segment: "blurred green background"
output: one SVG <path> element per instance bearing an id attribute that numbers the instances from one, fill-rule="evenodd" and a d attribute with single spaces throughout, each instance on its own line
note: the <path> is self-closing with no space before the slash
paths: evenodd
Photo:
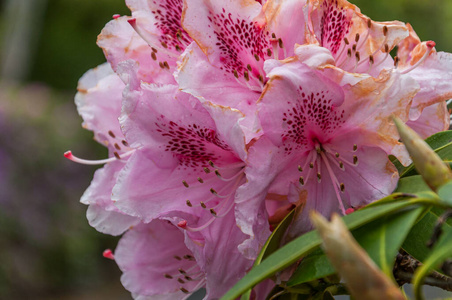
<path id="1" fill-rule="evenodd" d="M 85 218 L 86 207 L 77 201 L 88 185 L 96 168 L 78 165 L 64 159 L 62 153 L 70 148 L 78 155 L 88 158 L 104 158 L 107 151 L 92 140 L 92 133 L 82 129 L 73 101 L 78 78 L 88 69 L 104 62 L 102 51 L 95 44 L 97 34 L 114 13 L 129 14 L 123 0 L 3 0 L 0 4 L 0 76 L 0 299 L 130 299 L 129 293 L 123 290 L 119 282 L 120 272 L 113 261 L 105 260 L 101 254 L 105 248 L 115 248 L 117 238 L 105 236 L 90 228 Z M 377 1 L 357 0 L 352 2 L 360 7 L 362 12 L 377 21 L 399 20 L 411 23 L 422 40 L 436 40 L 438 50 L 452 52 L 452 41 L 449 37 L 452 30 L 452 0 L 381 0 Z"/>

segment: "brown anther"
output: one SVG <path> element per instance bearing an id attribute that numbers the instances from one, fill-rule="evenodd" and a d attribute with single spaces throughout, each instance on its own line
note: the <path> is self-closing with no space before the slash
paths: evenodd
<path id="1" fill-rule="evenodd" d="M 189 188 L 189 184 L 184 180 L 182 182 L 185 187 L 188 188 Z"/>
<path id="2" fill-rule="evenodd" d="M 388 32 L 388 30 L 387 26 L 384 26 L 383 28 L 383 32 L 384 36 L 386 36 Z"/>
<path id="3" fill-rule="evenodd" d="M 338 159 L 340 155 L 337 151 L 335 154 L 336 159 L 337 157 Z"/>
<path id="4" fill-rule="evenodd" d="M 357 48 L 357 46 L 355 43 L 352 47 L 352 51 L 355 52 Z"/>
<path id="5" fill-rule="evenodd" d="M 371 56 L 370 54 L 369 59 L 370 64 L 373 64 L 374 62 L 374 58 L 372 54 Z"/>
<path id="6" fill-rule="evenodd" d="M 276 39 L 276 37 L 275 33 L 272 33 L 272 38 L 275 39 Z"/>
<path id="7" fill-rule="evenodd" d="M 265 82 L 264 81 L 264 80 L 262 75 L 259 75 L 258 78 L 261 83 Z"/>
<path id="8" fill-rule="evenodd" d="M 186 204 L 188 207 L 192 207 L 192 202 L 191 204 L 190 200 L 186 200 Z"/>
<path id="9" fill-rule="evenodd" d="M 192 278 L 188 276 L 184 276 L 184 278 L 188 281 L 192 281 Z"/>
<path id="10" fill-rule="evenodd" d="M 340 161 L 339 164 L 340 169 L 343 169 L 344 167 L 344 165 L 342 161 Z"/>
<path id="11" fill-rule="evenodd" d="M 167 48 L 168 47 L 166 43 L 165 42 L 161 42 L 161 45 L 165 48 Z"/>
<path id="12" fill-rule="evenodd" d="M 353 163 L 356 165 L 358 162 L 358 158 L 355 154 L 353 157 Z"/>
<path id="13" fill-rule="evenodd" d="M 209 174 L 211 171 L 209 168 L 205 167 L 203 169 L 206 174 Z"/>
<path id="14" fill-rule="evenodd" d="M 271 57 L 272 56 L 272 52 L 271 49 L 267 49 L 267 56 Z"/>
<path id="15" fill-rule="evenodd" d="M 249 75 L 248 71 L 244 71 L 244 77 L 246 81 L 249 81 Z"/>
<path id="16" fill-rule="evenodd" d="M 358 149 L 357 144 L 354 144 L 353 147 L 353 151 L 356 151 Z"/>
<path id="17" fill-rule="evenodd" d="M 217 216 L 217 215 L 216 211 L 212 208 L 211 207 L 210 212 L 213 216 Z"/>
<path id="18" fill-rule="evenodd" d="M 252 69 L 249 63 L 247 66 L 247 69 L 250 71 L 252 71 Z"/>
<path id="19" fill-rule="evenodd" d="M 370 18 L 367 19 L 367 24 L 368 28 L 371 28 L 372 24 L 372 22 Z"/>
<path id="20" fill-rule="evenodd" d="M 110 130 L 109 129 L 108 134 L 113 138 L 115 138 L 116 137 L 114 133 Z"/>
<path id="21" fill-rule="evenodd" d="M 211 167 L 215 168 L 215 167 L 214 163 L 210 160 L 209 159 L 208 163 Z"/>
<path id="22" fill-rule="evenodd" d="M 151 56 L 154 61 L 157 60 L 156 54 L 153 52 L 152 51 Z"/>
<path id="23" fill-rule="evenodd" d="M 301 176 L 299 179 L 299 182 L 303 187 L 304 183 L 304 178 Z"/>
<path id="24" fill-rule="evenodd" d="M 345 44 L 348 45 L 349 45 L 349 42 L 346 36 L 344 39 Z"/>
<path id="25" fill-rule="evenodd" d="M 162 62 L 159 62 L 159 64 L 160 68 L 164 69 L 165 68 Z"/>
<path id="26" fill-rule="evenodd" d="M 152 52 L 157 53 L 157 49 L 156 49 L 153 47 L 151 47 Z"/>
<path id="27" fill-rule="evenodd" d="M 221 177 L 221 175 L 219 171 L 218 170 L 217 168 L 215 171 L 215 174 L 219 177 Z"/>
<path id="28" fill-rule="evenodd" d="M 233 73 L 236 78 L 239 78 L 238 73 L 236 70 L 233 70 Z"/>
<path id="29" fill-rule="evenodd" d="M 319 173 L 317 173 L 317 176 L 319 183 L 321 179 L 321 174 Z"/>
<path id="30" fill-rule="evenodd" d="M 352 50 L 349 48 L 347 51 L 347 56 L 350 58 L 352 54 Z"/>
<path id="31" fill-rule="evenodd" d="M 355 42 L 357 43 L 358 42 L 360 37 L 359 33 L 356 33 L 355 38 Z"/>
<path id="32" fill-rule="evenodd" d="M 394 59 L 394 67 L 397 68 L 398 66 L 399 60 L 398 56 L 395 56 Z"/>
<path id="33" fill-rule="evenodd" d="M 188 294 L 189 294 L 189 291 L 186 289 L 182 287 L 180 289 L 183 293 Z"/>
<path id="34" fill-rule="evenodd" d="M 298 170 L 301 172 L 303 172 L 303 170 L 301 166 L 299 164 L 298 166 Z"/>
<path id="35" fill-rule="evenodd" d="M 217 195 L 218 195 L 218 194 L 215 189 L 211 188 L 210 191 L 212 194 Z"/>
<path id="36" fill-rule="evenodd" d="M 312 170 L 314 167 L 314 165 L 312 161 L 309 166 Z"/>
<path id="37" fill-rule="evenodd" d="M 181 50 L 180 46 L 176 44 L 175 47 L 176 51 L 180 52 Z"/>
<path id="38" fill-rule="evenodd" d="M 181 268 L 178 269 L 179 273 L 184 274 L 182 275 L 186 274 L 186 271 Z"/>
<path id="39" fill-rule="evenodd" d="M 190 255 L 186 254 L 188 255 L 184 255 L 183 258 L 189 260 L 194 260 L 194 257 Z"/>
<path id="40" fill-rule="evenodd" d="M 384 52 L 389 53 L 389 45 L 387 44 L 385 44 L 384 48 Z"/>
<path id="41" fill-rule="evenodd" d="M 121 147 L 116 143 L 115 142 L 114 146 L 117 150 L 121 150 Z"/>
<path id="42" fill-rule="evenodd" d="M 356 59 L 359 63 L 360 59 L 360 54 L 358 50 L 355 54 Z"/>
<path id="43" fill-rule="evenodd" d="M 125 147 L 129 147 L 129 143 L 128 145 L 127 141 L 123 140 L 121 141 L 122 143 Z"/>
<path id="44" fill-rule="evenodd" d="M 206 208 L 206 204 L 205 203 L 201 201 L 200 203 L 201 207 L 205 209 Z"/>
<path id="45" fill-rule="evenodd" d="M 343 193 L 344 189 L 345 191 L 345 187 L 344 183 L 341 183 L 340 185 L 340 189 Z"/>
<path id="46" fill-rule="evenodd" d="M 281 38 L 278 39 L 278 44 L 280 48 L 283 48 L 283 42 Z"/>
<path id="47" fill-rule="evenodd" d="M 180 278 L 177 280 L 177 281 L 182 284 L 183 284 L 186 282 Z"/>
<path id="48" fill-rule="evenodd" d="M 114 152 L 114 155 L 118 160 L 121 159 L 120 155 L 116 152 Z"/>
<path id="49" fill-rule="evenodd" d="M 165 68 L 169 69 L 169 65 L 167 61 L 163 61 L 165 62 L 163 63 Z"/>
<path id="50" fill-rule="evenodd" d="M 174 256 L 175 259 L 180 261 L 181 259 L 182 261 L 182 258 L 176 255 L 177 256 Z"/>
<path id="51" fill-rule="evenodd" d="M 259 61 L 260 59 L 258 55 L 256 54 L 254 54 L 254 57 L 256 61 Z"/>
<path id="52" fill-rule="evenodd" d="M 204 183 L 203 179 L 199 177 L 197 179 L 200 183 Z"/>
<path id="53" fill-rule="evenodd" d="M 168 274 L 167 274 L 165 274 L 164 277 L 170 279 L 174 278 L 170 275 Z"/>

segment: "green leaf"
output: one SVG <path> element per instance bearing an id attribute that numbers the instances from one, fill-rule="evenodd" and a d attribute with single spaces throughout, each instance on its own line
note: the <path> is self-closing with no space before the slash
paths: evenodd
<path id="1" fill-rule="evenodd" d="M 391 214 L 356 229 L 352 233 L 357 241 L 366 251 L 372 259 L 382 270 L 387 275 L 392 276 L 392 270 L 394 259 L 411 228 L 424 209 L 420 207 L 400 212 L 395 215 Z M 302 260 L 299 266 L 287 283 L 287 286 L 291 286 L 322 278 L 334 274 L 335 270 L 321 249 L 317 249 Z"/>
<path id="2" fill-rule="evenodd" d="M 431 251 L 426 245 L 430 239 L 432 235 L 435 226 L 437 222 L 439 217 L 444 213 L 444 209 L 435 208 L 431 208 L 423 217 L 423 218 L 416 223 L 411 230 L 402 246 L 404 250 L 416 259 L 420 261 L 423 261 L 430 255 Z M 444 224 L 442 228 L 444 234 L 452 231 L 452 220 L 450 220 Z"/>
<path id="3" fill-rule="evenodd" d="M 443 160 L 448 161 L 452 160 L 452 131 L 444 131 L 435 134 L 427 138 L 425 141 Z M 413 164 L 405 168 L 396 158 L 390 159 L 394 164 L 398 170 L 401 178 L 404 177 L 411 176 L 417 174 Z"/>
<path id="4" fill-rule="evenodd" d="M 262 248 L 254 263 L 254 267 L 260 264 L 262 260 L 280 248 L 281 242 L 287 229 L 292 221 L 295 213 L 295 209 L 293 209 L 278 225 L 274 230 Z M 250 289 L 241 296 L 241 300 L 246 300 L 250 299 L 251 293 L 251 289 Z"/>
<path id="5" fill-rule="evenodd" d="M 452 206 L 452 181 L 449 182 L 439 188 L 437 193 L 441 200 L 448 205 Z"/>
<path id="6" fill-rule="evenodd" d="M 235 299 L 252 287 L 261 281 L 271 276 L 277 272 L 284 269 L 312 251 L 320 245 L 321 241 L 316 231 L 311 231 L 297 238 L 270 255 L 257 266 L 254 268 L 245 276 L 231 289 L 220 299 L 226 300 L 228 299 L 232 300 Z M 347 227 L 351 230 L 368 223 L 376 219 L 403 208 L 418 204 L 420 201 L 413 200 L 407 200 L 384 204 L 366 209 L 362 209 L 344 217 Z"/>
<path id="7" fill-rule="evenodd" d="M 404 193 L 413 193 L 411 194 L 427 191 L 431 191 L 431 190 L 428 186 L 423 179 L 421 175 L 413 175 L 415 176 L 404 177 L 406 178 L 401 178 L 398 183 L 397 190 L 396 188 L 395 192 Z"/>
<path id="8" fill-rule="evenodd" d="M 267 240 L 256 259 L 254 265 L 255 266 L 260 265 L 261 261 L 280 248 L 282 240 L 286 231 L 293 219 L 295 213 L 295 209 L 293 209 L 280 223 L 275 229 Z"/>
<path id="9" fill-rule="evenodd" d="M 444 232 L 426 260 L 424 260 L 422 265 L 416 270 L 415 275 L 413 279 L 414 290 L 416 299 L 423 299 L 422 290 L 422 285 L 425 278 L 429 273 L 432 269 L 436 268 L 443 262 L 448 258 L 452 257 L 452 231 L 449 230 L 448 232 Z"/>

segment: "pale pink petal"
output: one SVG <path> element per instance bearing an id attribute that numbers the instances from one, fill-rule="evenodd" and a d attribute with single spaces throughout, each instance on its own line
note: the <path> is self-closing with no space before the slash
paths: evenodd
<path id="1" fill-rule="evenodd" d="M 249 87 L 236 80 L 234 76 L 217 67 L 211 65 L 204 53 L 199 48 L 196 44 L 192 44 L 186 51 L 183 56 L 175 76 L 181 90 L 190 94 L 198 98 L 202 102 L 208 102 L 237 109 L 244 114 L 244 118 L 238 122 L 245 133 L 247 143 L 254 138 L 258 136 L 258 132 L 260 127 L 256 114 L 256 103 L 260 94 L 249 89 Z"/>
<path id="2" fill-rule="evenodd" d="M 305 0 L 269 0 L 264 6 L 264 11 L 267 22 L 267 28 L 269 32 L 274 33 L 276 39 L 282 39 L 284 49 L 279 49 L 279 42 L 274 44 L 273 51 L 275 58 L 284 58 L 293 56 L 294 52 L 293 46 L 296 44 L 304 44 L 307 42 L 305 28 L 306 27 L 305 14 L 307 4 Z M 285 52 L 285 56 L 279 55 Z M 276 53 L 279 57 L 275 57 Z"/>
<path id="3" fill-rule="evenodd" d="M 447 106 L 446 102 L 441 102 L 429 106 L 424 109 L 421 114 L 419 118 L 413 121 L 409 120 L 406 124 L 420 135 L 424 139 L 438 132 L 447 130 L 449 128 L 450 116 Z"/>
<path id="4" fill-rule="evenodd" d="M 174 58 L 162 53 L 157 53 L 155 47 L 154 49 L 144 41 L 127 21 L 131 19 L 127 17 L 121 17 L 108 22 L 98 37 L 97 43 L 103 50 L 106 58 L 116 72 L 119 64 L 120 63 L 127 60 L 133 60 L 139 64 L 137 75 L 139 79 L 148 82 L 155 82 L 170 83 L 174 82 L 170 71 L 162 64 L 166 61 L 169 67 L 174 68 L 176 64 Z"/>
<path id="5" fill-rule="evenodd" d="M 265 75 L 262 70 L 263 61 L 271 56 L 272 46 L 269 40 L 269 34 L 265 28 L 265 18 L 262 14 L 261 5 L 254 0 L 224 1 L 198 0 L 187 0 L 185 2 L 182 20 L 183 27 L 207 56 L 209 61 L 215 66 L 220 68 L 230 76 L 234 76 L 247 83 L 254 89 L 261 91 Z"/>
<path id="6" fill-rule="evenodd" d="M 112 235 L 119 235 L 121 234 L 132 226 L 138 224 L 139 219 L 134 217 L 122 214 L 114 204 L 111 198 L 112 189 L 115 184 L 119 172 L 123 167 L 125 163 L 121 161 L 115 161 L 104 166 L 103 168 L 96 171 L 93 179 L 90 185 L 81 198 L 81 202 L 89 206 L 87 213 L 87 217 L 89 224 L 100 232 Z"/>
<path id="7" fill-rule="evenodd" d="M 179 91 L 177 86 L 158 86 L 142 84 L 142 90 L 129 93 L 124 103 L 124 113 L 121 119 L 124 132 L 133 147 L 140 148 L 129 160 L 119 176 L 113 192 L 113 199 L 117 201 L 116 205 L 125 213 L 140 217 L 146 222 L 174 210 L 198 214 L 201 210 L 211 217 L 211 209 L 219 215 L 230 212 L 234 199 L 235 191 L 244 179 L 243 171 L 244 163 L 242 159 L 246 154 L 243 134 L 237 122 L 242 116 L 239 112 L 222 107 L 210 105 L 207 110 L 197 99 Z M 215 115 L 215 122 L 211 117 Z"/>
<path id="8" fill-rule="evenodd" d="M 89 71 L 80 79 L 78 86 L 78 92 L 75 97 L 75 101 L 79 113 L 84 120 L 83 127 L 94 132 L 94 136 L 97 141 L 102 144 L 109 147 L 112 152 L 114 144 L 121 145 L 123 136 L 118 122 L 118 118 L 120 114 L 121 108 L 122 92 L 125 86 L 119 77 L 114 73 L 109 65 L 105 63 L 96 68 Z"/>
<path id="9" fill-rule="evenodd" d="M 153 0 L 125 0 L 132 13 L 132 17 L 136 20 L 135 28 L 148 44 L 157 49 L 156 55 L 163 53 L 172 57 L 176 57 L 191 43 L 191 39 L 182 27 L 181 23 L 183 0 L 161 0 L 157 1 Z"/>
<path id="10" fill-rule="evenodd" d="M 184 239 L 184 234 L 175 226 L 169 222 L 162 220 L 155 220 L 150 223 L 139 225 L 130 230 L 123 236 L 119 242 L 115 252 L 115 259 L 122 272 L 121 281 L 125 288 L 136 295 L 145 296 L 157 296 L 157 299 L 183 299 L 189 296 L 180 289 L 184 289 L 188 292 L 193 292 L 203 278 L 202 273 L 197 265 L 192 252 L 185 246 Z M 182 274 L 178 269 L 182 269 L 187 275 Z M 185 276 L 189 277 L 193 280 L 187 280 Z"/>

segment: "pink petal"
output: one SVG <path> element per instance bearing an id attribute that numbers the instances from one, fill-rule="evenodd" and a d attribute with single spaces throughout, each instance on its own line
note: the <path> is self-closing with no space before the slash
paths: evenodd
<path id="1" fill-rule="evenodd" d="M 119 63 L 128 60 L 137 61 L 139 66 L 137 72 L 139 79 L 148 82 L 157 82 L 170 83 L 174 82 L 170 71 L 162 64 L 166 61 L 169 67 L 175 67 L 175 58 L 162 53 L 157 53 L 137 33 L 128 22 L 129 18 L 122 17 L 109 22 L 102 31 L 98 38 L 97 44 L 103 49 L 105 56 L 115 71 L 117 70 Z"/>
<path id="2" fill-rule="evenodd" d="M 98 142 L 104 145 L 109 146 L 111 151 L 114 144 L 121 145 L 121 139 L 123 136 L 118 121 L 121 108 L 122 92 L 125 86 L 121 80 L 112 70 L 108 64 L 103 64 L 98 67 L 89 71 L 80 79 L 78 87 L 78 92 L 75 97 L 75 101 L 79 113 L 82 117 L 84 121 L 82 126 L 94 132 L 95 138 Z"/>
<path id="3" fill-rule="evenodd" d="M 435 104 L 434 104 L 427 107 L 423 110 L 419 118 L 413 121 L 409 120 L 406 124 L 417 132 L 424 139 L 438 132 L 444 131 L 448 129 L 450 120 L 450 115 L 448 111 L 446 102 L 440 102 Z"/>
<path id="4" fill-rule="evenodd" d="M 115 259 L 122 272 L 121 281 L 126 289 L 137 295 L 144 296 L 149 296 L 160 295 L 161 299 L 183 299 L 188 296 L 180 290 L 183 288 L 189 292 L 193 292 L 197 286 L 204 277 L 194 259 L 193 254 L 184 244 L 184 235 L 177 227 L 166 221 L 160 220 L 155 220 L 148 224 L 139 225 L 130 230 L 121 238 L 115 252 Z M 183 270 L 194 280 L 187 280 L 184 275 L 179 272 L 179 268 Z M 198 280 L 196 277 L 202 277 Z"/>
<path id="5" fill-rule="evenodd" d="M 209 102 L 223 106 L 227 106 L 238 110 L 244 114 L 244 118 L 238 122 L 245 133 L 247 143 L 254 138 L 257 137 L 260 126 L 256 116 L 256 103 L 260 94 L 253 91 L 239 82 L 232 76 L 223 70 L 212 65 L 204 54 L 196 44 L 192 44 L 186 51 L 182 57 L 182 61 L 175 75 L 176 80 L 181 90 L 196 97 L 202 102 Z"/>
<path id="6" fill-rule="evenodd" d="M 186 0 L 184 9 L 182 23 L 185 29 L 207 56 L 209 61 L 215 66 L 220 68 L 231 76 L 235 76 L 243 80 L 248 77 L 249 84 L 255 89 L 261 89 L 263 84 L 263 77 L 262 66 L 265 59 L 271 56 L 268 50 L 272 51 L 272 47 L 269 41 L 269 35 L 265 28 L 265 18 L 261 15 L 261 5 L 253 0 L 244 0 L 229 2 L 205 0 Z"/>

